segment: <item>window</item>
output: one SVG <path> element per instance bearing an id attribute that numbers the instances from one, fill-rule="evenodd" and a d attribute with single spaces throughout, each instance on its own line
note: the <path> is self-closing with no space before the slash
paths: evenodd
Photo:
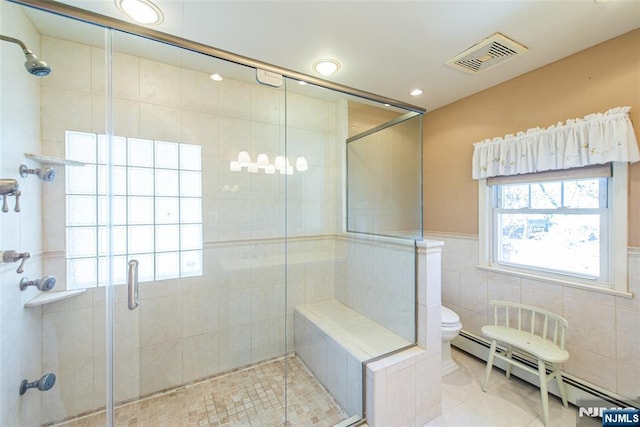
<path id="1" fill-rule="evenodd" d="M 494 200 L 493 216 L 494 262 L 498 264 L 545 270 L 563 274 L 568 274 L 607 281 L 607 234 L 608 217 L 607 178 L 587 178 L 585 179 L 496 185 L 492 187 Z"/>
<path id="2" fill-rule="evenodd" d="M 111 252 L 113 256 L 112 279 L 114 283 L 125 283 L 126 263 L 131 259 L 139 259 L 139 281 L 161 280 L 202 274 L 202 201 L 201 146 L 123 137 L 114 137 L 111 152 L 113 163 L 111 182 L 112 204 Z M 89 133 L 66 131 L 65 143 L 67 158 L 85 163 L 85 166 L 66 166 L 66 256 L 68 289 L 81 288 L 107 284 L 106 270 L 108 253 L 107 154 L 106 136 Z"/>
<path id="3" fill-rule="evenodd" d="M 480 267 L 499 270 L 536 278 L 626 292 L 626 227 L 627 167 L 625 162 L 606 165 L 532 174 L 493 177 L 479 181 L 480 195 Z"/>

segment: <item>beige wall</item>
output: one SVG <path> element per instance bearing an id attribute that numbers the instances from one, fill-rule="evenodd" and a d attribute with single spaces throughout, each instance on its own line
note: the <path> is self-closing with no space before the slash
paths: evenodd
<path id="1" fill-rule="evenodd" d="M 429 231 L 449 233 L 478 234 L 477 203 L 477 182 L 471 179 L 471 162 L 474 142 L 539 126 L 545 127 L 551 124 L 620 106 L 631 106 L 631 118 L 635 125 L 636 137 L 640 139 L 640 40 L 640 28 L 611 40 L 426 114 L 424 121 L 424 189 L 425 211 L 424 228 Z M 637 218 L 640 213 L 640 163 L 630 167 L 629 218 Z M 629 221 L 629 246 L 640 246 L 640 222 Z"/>

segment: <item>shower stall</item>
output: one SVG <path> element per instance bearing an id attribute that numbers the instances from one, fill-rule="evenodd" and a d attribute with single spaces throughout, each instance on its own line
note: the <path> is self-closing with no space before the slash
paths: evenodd
<path id="1" fill-rule="evenodd" d="M 212 48 L 57 4 L 1 0 L 0 34 L 20 40 L 48 63 L 50 74 L 38 78 L 25 72 L 21 50 L 0 40 L 1 111 L 0 180 L 15 180 L 21 192 L 22 211 L 0 213 L 0 251 L 30 252 L 22 275 L 16 273 L 17 263 L 0 263 L 0 425 L 325 425 L 349 425 L 363 420 L 367 410 L 364 362 L 352 366 L 313 345 L 313 339 L 295 337 L 296 308 L 330 301 L 374 323 L 409 347 L 417 342 L 416 241 L 421 240 L 421 109 L 239 57 L 226 57 Z M 26 169 L 55 170 L 47 182 L 19 175 L 23 163 Z M 46 388 L 35 381 L 20 395 L 22 381 L 47 377 Z"/>

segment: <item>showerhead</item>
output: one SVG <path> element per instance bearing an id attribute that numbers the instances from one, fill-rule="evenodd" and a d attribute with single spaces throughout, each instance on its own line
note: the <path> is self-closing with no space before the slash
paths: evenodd
<path id="1" fill-rule="evenodd" d="M 0 34 L 0 40 L 8 41 L 9 42 L 14 43 L 20 46 L 24 53 L 26 58 L 25 67 L 28 72 L 33 75 L 41 77 L 46 76 L 50 74 L 51 70 L 47 63 L 37 58 L 37 56 L 29 49 L 26 46 L 21 40 L 14 38 L 6 36 Z"/>
<path id="2" fill-rule="evenodd" d="M 27 71 L 31 74 L 40 77 L 46 76 L 50 74 L 51 70 L 47 63 L 39 59 L 34 53 L 28 53 L 24 55 L 27 59 L 24 65 Z"/>

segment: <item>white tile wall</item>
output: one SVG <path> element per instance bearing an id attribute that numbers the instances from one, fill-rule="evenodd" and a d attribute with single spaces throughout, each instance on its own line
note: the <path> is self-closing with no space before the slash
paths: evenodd
<path id="1" fill-rule="evenodd" d="M 489 321 L 486 302 L 496 298 L 504 299 L 542 307 L 560 314 L 568 320 L 567 346 L 571 356 L 564 368 L 566 372 L 618 394 L 634 399 L 640 394 L 637 385 L 640 381 L 640 365 L 636 356 L 640 353 L 640 342 L 637 331 L 640 326 L 640 303 L 637 295 L 640 290 L 640 256 L 637 248 L 630 248 L 628 257 L 629 275 L 629 291 L 633 294 L 633 298 L 611 295 L 532 280 L 526 278 L 490 272 L 473 271 L 477 256 L 478 241 L 475 236 L 453 236 L 434 234 L 433 237 L 446 241 L 443 250 L 443 278 L 442 285 L 443 305 L 448 306 L 460 315 L 464 330 L 482 336 L 480 328 Z"/>
<path id="2" fill-rule="evenodd" d="M 17 392 L 23 379 L 34 381 L 44 374 L 41 364 L 42 336 L 40 318 L 42 312 L 41 308 L 24 309 L 24 304 L 38 293 L 33 287 L 23 292 L 18 289 L 21 277 L 35 279 L 42 276 L 42 206 L 41 197 L 43 186 L 36 177 L 20 178 L 18 171 L 20 164 L 25 163 L 32 167 L 38 166 L 24 157 L 24 153 L 40 152 L 40 79 L 30 75 L 24 70 L 24 56 L 19 46 L 3 41 L 0 45 L 0 111 L 0 178 L 10 178 L 18 180 L 22 192 L 20 213 L 13 212 L 15 197 L 8 197 L 9 212 L 0 214 L 0 251 L 13 249 L 22 252 L 30 252 L 32 257 L 26 264 L 24 275 L 15 274 L 19 263 L 0 264 L 0 361 L 0 425 L 40 425 L 42 403 L 53 398 L 31 390 L 21 397 Z M 16 5 L 5 2 L 0 2 L 0 26 L 2 33 L 20 39 L 39 56 L 41 49 L 39 36 L 31 22 Z"/>

